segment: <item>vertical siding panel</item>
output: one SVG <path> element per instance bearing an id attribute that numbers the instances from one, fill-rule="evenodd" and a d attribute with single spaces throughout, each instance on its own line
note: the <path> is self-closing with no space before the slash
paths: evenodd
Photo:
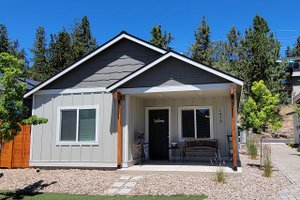
<path id="1" fill-rule="evenodd" d="M 42 139 L 43 125 L 37 125 L 33 127 L 34 134 L 32 136 L 33 140 L 32 141 L 32 157 L 31 159 L 35 161 L 35 160 L 39 161 L 41 158 L 41 143 Z M 39 116 L 43 116 L 43 99 L 44 97 L 40 95 L 36 95 L 35 98 L 35 106 L 34 104 L 35 111 L 35 115 Z"/>
<path id="2" fill-rule="evenodd" d="M 53 133 L 51 124 L 51 120 L 44 124 L 43 125 L 42 137 L 40 143 L 42 147 L 41 148 L 41 156 L 40 160 L 48 161 L 51 160 L 51 140 L 51 136 Z M 48 119 L 52 119 L 53 116 L 52 111 L 52 95 L 44 95 L 44 98 L 43 103 L 44 101 L 43 110 L 43 117 L 47 118 Z"/>
<path id="3" fill-rule="evenodd" d="M 115 162 L 116 160 L 116 127 L 117 109 L 116 101 L 113 99 L 112 94 L 105 94 L 104 97 L 104 110 L 105 116 L 103 122 L 103 131 L 104 129 L 103 136 L 103 145 L 102 143 L 103 149 L 103 161 L 106 162 Z"/>
<path id="4" fill-rule="evenodd" d="M 52 143 L 52 161 L 60 161 L 61 157 L 61 150 L 60 146 L 56 145 L 56 143 L 59 139 L 59 132 L 58 134 L 59 128 L 57 122 L 57 113 L 58 107 L 63 105 L 63 96 L 61 95 L 54 95 L 52 101 L 53 101 L 52 114 L 53 112 L 52 117 L 53 117 L 51 121 L 52 125 L 52 131 L 53 129 L 52 135 L 52 139 L 51 137 Z"/>

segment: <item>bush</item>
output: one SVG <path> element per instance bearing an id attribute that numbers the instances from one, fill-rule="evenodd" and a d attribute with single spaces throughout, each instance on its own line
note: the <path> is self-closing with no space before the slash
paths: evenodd
<path id="1" fill-rule="evenodd" d="M 254 135 L 250 135 L 247 137 L 246 144 L 248 155 L 249 155 L 251 159 L 256 159 L 257 157 L 257 139 Z"/>
<path id="2" fill-rule="evenodd" d="M 217 166 L 216 174 L 215 175 L 214 180 L 220 182 L 220 183 L 224 183 L 226 178 L 225 169 L 224 170 L 225 162 L 224 160 L 223 162 L 220 154 L 220 152 L 219 152 L 215 154 L 215 158 L 212 160 L 211 158 L 210 161 L 212 165 L 213 166 Z"/>
<path id="3" fill-rule="evenodd" d="M 215 178 L 215 180 L 221 183 L 224 183 L 225 181 L 225 179 L 226 177 L 224 168 L 221 166 L 219 166 L 216 173 Z"/>
<path id="4" fill-rule="evenodd" d="M 264 144 L 263 147 L 263 164 L 264 176 L 269 177 L 271 177 L 272 171 L 271 153 L 271 148 L 269 144 Z"/>

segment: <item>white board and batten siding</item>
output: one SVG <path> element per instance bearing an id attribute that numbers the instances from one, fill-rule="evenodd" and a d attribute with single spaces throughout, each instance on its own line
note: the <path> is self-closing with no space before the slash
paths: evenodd
<path id="1" fill-rule="evenodd" d="M 32 131 L 31 145 L 30 166 L 45 167 L 116 167 L 117 145 L 116 126 L 116 106 L 114 105 L 113 97 L 111 93 L 95 92 L 97 93 L 67 94 L 51 94 L 33 95 L 33 113 L 38 116 L 47 118 L 48 122 L 45 124 L 33 126 Z M 65 106 L 96 106 L 100 109 L 97 109 L 98 119 L 96 119 L 97 127 L 97 144 L 59 144 L 57 139 L 58 135 L 57 131 L 58 129 L 57 118 L 58 108 Z"/>
<path id="2" fill-rule="evenodd" d="M 228 96 L 209 96 L 197 97 L 175 98 L 163 98 L 149 99 L 132 96 L 131 95 L 130 100 L 129 133 L 129 146 L 136 143 L 134 136 L 137 130 L 146 130 L 145 123 L 145 116 L 146 108 L 150 108 L 153 107 L 157 108 L 162 107 L 166 107 L 170 108 L 170 114 L 171 118 L 170 121 L 171 125 L 170 136 L 170 142 L 177 142 L 182 140 L 180 133 L 178 124 L 180 123 L 178 115 L 179 109 L 182 107 L 192 106 L 197 107 L 210 107 L 212 112 L 213 122 L 212 129 L 213 127 L 213 138 L 218 140 L 218 146 L 222 157 L 229 157 L 229 143 L 226 135 L 231 135 L 232 128 L 231 127 L 231 99 L 229 93 Z M 129 160 L 131 160 L 132 156 L 129 151 Z"/>

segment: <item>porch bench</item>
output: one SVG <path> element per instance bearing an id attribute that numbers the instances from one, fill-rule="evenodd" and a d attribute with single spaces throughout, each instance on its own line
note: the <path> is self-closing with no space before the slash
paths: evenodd
<path id="1" fill-rule="evenodd" d="M 186 140 L 184 141 L 183 152 L 183 158 L 185 162 L 188 153 L 209 153 L 214 153 L 218 154 L 218 143 L 216 139 L 196 139 L 194 140 Z"/>

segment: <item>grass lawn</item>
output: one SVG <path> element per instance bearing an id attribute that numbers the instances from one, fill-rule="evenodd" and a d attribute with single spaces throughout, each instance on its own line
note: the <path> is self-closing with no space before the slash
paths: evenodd
<path id="1" fill-rule="evenodd" d="M 101 196 L 79 195 L 62 194 L 58 193 L 45 193 L 23 194 L 18 194 L 14 192 L 2 191 L 0 191 L 0 200 L 3 199 L 7 200 L 18 199 L 25 199 L 23 200 L 29 199 L 50 200 L 57 200 L 61 199 L 66 200 L 79 200 L 83 199 L 90 200 L 119 200 L 123 199 L 138 200 L 166 200 L 170 199 L 175 200 L 202 200 L 206 198 L 206 195 L 194 196 L 177 195 L 173 196 Z"/>

